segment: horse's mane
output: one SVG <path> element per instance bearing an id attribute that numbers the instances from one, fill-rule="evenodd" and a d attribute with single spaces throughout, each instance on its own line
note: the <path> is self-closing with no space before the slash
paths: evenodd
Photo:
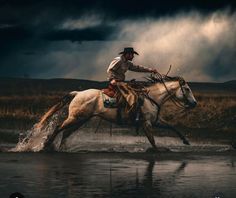
<path id="1" fill-rule="evenodd" d="M 144 78 L 148 81 L 145 82 L 149 82 L 151 84 L 158 83 L 158 82 L 162 83 L 163 81 L 166 82 L 173 81 L 177 81 L 184 78 L 177 76 L 175 76 L 173 77 L 165 75 L 157 74 L 152 74 L 147 77 Z"/>
<path id="2" fill-rule="evenodd" d="M 156 83 L 160 83 L 174 81 L 179 81 L 179 80 L 184 78 L 177 76 L 175 76 L 173 77 L 165 75 L 162 75 L 158 73 L 159 74 L 152 74 L 146 77 L 145 76 L 146 81 L 135 81 L 128 83 L 134 88 L 143 88 L 148 87 Z"/>

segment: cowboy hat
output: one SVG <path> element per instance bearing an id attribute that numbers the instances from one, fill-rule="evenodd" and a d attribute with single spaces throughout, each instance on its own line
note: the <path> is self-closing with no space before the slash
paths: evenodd
<path id="1" fill-rule="evenodd" d="M 124 48 L 124 50 L 118 54 L 134 53 L 134 54 L 139 55 L 136 51 L 133 51 L 135 50 L 131 47 L 128 47 Z"/>

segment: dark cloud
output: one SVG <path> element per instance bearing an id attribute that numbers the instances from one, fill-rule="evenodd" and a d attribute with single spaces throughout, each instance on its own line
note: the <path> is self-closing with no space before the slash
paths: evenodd
<path id="1" fill-rule="evenodd" d="M 26 29 L 38 33 L 50 33 L 59 24 L 68 19 L 77 19 L 88 13 L 90 14 L 95 13 L 103 17 L 103 23 L 118 21 L 122 19 L 134 19 L 146 17 L 159 17 L 175 15 L 178 12 L 182 12 L 194 10 L 197 10 L 204 13 L 207 13 L 227 8 L 234 12 L 236 3 L 233 1 L 219 1 L 213 2 L 209 0 L 207 1 L 201 1 L 197 0 L 193 1 L 185 0 L 181 0 L 177 1 L 173 0 L 158 1 L 148 0 L 131 0 L 127 1 L 123 0 L 117 0 L 113 1 L 107 0 L 86 1 L 82 0 L 53 0 L 49 1 L 45 0 L 38 1 L 26 0 L 6 0 L 0 2 L 0 24 L 10 24 L 16 25 L 20 28 L 22 26 Z M 10 38 L 19 38 L 17 34 L 12 34 Z M 19 33 L 20 35 L 22 30 L 19 29 Z"/>
<path id="2" fill-rule="evenodd" d="M 44 11 L 51 11 L 51 15 L 60 15 L 60 18 L 64 16 L 78 16 L 90 10 L 93 10 L 115 18 L 115 19 L 125 17 L 123 18 L 142 16 L 146 15 L 161 16 L 167 14 L 172 14 L 177 11 L 182 11 L 197 10 L 205 12 L 210 12 L 218 10 L 227 7 L 231 7 L 231 9 L 234 9 L 236 4 L 234 0 L 230 0 L 226 1 L 222 0 L 215 1 L 207 0 L 203 1 L 195 0 L 167 0 L 163 1 L 143 0 L 112 0 L 114 1 L 106 0 L 93 0 L 89 1 L 79 0 L 50 0 L 52 1 L 44 0 L 39 1 L 27 0 L 6 0 L 2 1 L 1 5 L 5 7 L 5 9 L 17 9 L 26 13 L 24 14 L 36 14 L 40 13 Z"/>
<path id="3" fill-rule="evenodd" d="M 112 26 L 100 25 L 102 26 L 91 27 L 82 29 L 70 30 L 61 29 L 59 30 L 53 30 L 52 32 L 46 33 L 43 37 L 44 39 L 52 41 L 65 40 L 69 40 L 73 42 L 76 41 L 94 41 L 98 40 L 102 41 L 103 40 L 107 40 L 108 36 L 110 39 L 111 34 L 114 33 L 115 29 L 116 28 Z"/>
<path id="4" fill-rule="evenodd" d="M 2 24 L 0 27 L 0 35 L 1 41 L 5 42 L 15 40 L 29 39 L 33 34 L 32 30 L 31 29 L 23 26 L 14 25 Z"/>
<path id="5" fill-rule="evenodd" d="M 110 49 L 121 48 L 134 42 L 139 42 L 137 33 L 130 31 L 125 32 L 125 28 L 135 22 L 146 20 L 144 19 L 159 20 L 166 17 L 172 20 L 180 13 L 184 13 L 186 16 L 193 11 L 206 16 L 212 13 L 227 10 L 228 15 L 235 13 L 236 1 L 207 1 L 171 0 L 159 1 L 147 0 L 143 1 L 135 0 L 117 0 L 113 1 L 109 0 L 96 0 L 92 1 L 78 0 L 43 0 L 39 1 L 27 0 L 0 0 L 0 76 L 21 76 L 26 73 L 33 77 L 40 77 L 44 78 L 57 77 L 62 77 L 66 73 L 68 77 L 96 78 L 97 71 L 101 71 L 101 66 L 106 66 L 113 55 Z M 229 76 L 233 73 L 230 65 L 235 64 L 235 59 L 233 47 L 227 47 L 229 52 L 218 52 L 217 58 L 211 56 L 212 60 L 206 62 L 210 64 L 204 67 L 206 74 L 210 76 L 210 79 L 220 79 L 220 75 Z M 147 33 L 149 27 L 143 28 L 142 24 L 137 24 L 137 31 L 141 28 L 140 35 Z M 102 59 L 98 51 L 102 51 L 102 55 L 110 56 Z M 216 65 L 220 68 L 215 71 L 212 65 Z M 65 72 L 68 70 L 78 72 L 78 76 L 74 75 L 75 72 Z M 162 31 L 157 28 L 157 34 Z M 169 31 L 172 31 L 172 27 L 169 27 Z M 141 42 L 145 43 L 145 39 Z M 118 41 L 119 43 L 111 43 Z"/>
<path id="6" fill-rule="evenodd" d="M 178 12 L 182 11 L 181 12 L 197 10 L 203 13 L 207 13 L 222 9 L 227 7 L 234 10 L 236 5 L 235 1 L 220 1 L 214 2 L 210 1 L 188 0 L 170 0 L 160 1 L 146 0 L 138 1 L 134 0 L 124 1 L 115 1 L 117 2 L 106 0 L 101 3 L 102 8 L 106 13 L 108 15 L 114 19 L 133 18 L 137 19 L 138 18 L 146 17 L 150 16 L 155 17 L 160 17 L 174 15 Z"/>

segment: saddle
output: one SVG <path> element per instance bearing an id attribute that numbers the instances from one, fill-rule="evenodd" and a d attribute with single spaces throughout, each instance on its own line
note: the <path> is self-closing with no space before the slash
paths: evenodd
<path id="1" fill-rule="evenodd" d="M 116 86 L 115 86 L 111 84 L 109 84 L 107 88 L 101 90 L 102 92 L 103 93 L 108 96 L 112 98 L 114 98 L 117 92 Z"/>
<path id="2" fill-rule="evenodd" d="M 146 93 L 143 86 L 140 86 L 140 84 L 136 82 L 132 81 L 128 83 L 124 82 L 120 82 L 115 86 L 110 84 L 107 89 L 102 89 L 102 94 L 104 107 L 107 108 L 117 108 L 117 120 L 121 120 L 121 111 L 123 110 L 127 113 L 128 113 L 132 121 L 136 118 L 135 117 L 137 118 L 137 113 L 140 112 L 140 108 L 143 104 L 144 100 L 144 94 Z"/>
<path id="3" fill-rule="evenodd" d="M 104 103 L 104 106 L 108 108 L 110 107 L 111 108 L 117 107 L 118 103 L 121 104 L 125 105 L 123 104 L 126 103 L 126 112 L 129 112 L 136 108 L 138 103 L 139 104 L 142 103 L 142 102 L 144 98 L 143 96 L 147 94 L 146 90 L 142 89 L 145 88 L 138 83 L 133 81 L 132 81 L 128 83 L 124 82 L 120 82 L 116 84 L 118 85 L 114 85 L 108 84 L 110 85 L 106 88 L 101 90 L 102 92 L 103 99 Z M 114 103 L 117 103 L 115 107 L 115 105 Z"/>
<path id="4" fill-rule="evenodd" d="M 117 91 L 116 86 L 109 84 L 110 85 L 106 88 L 101 90 L 102 92 L 102 96 L 105 109 L 106 108 L 116 108 L 118 107 L 117 96 Z"/>

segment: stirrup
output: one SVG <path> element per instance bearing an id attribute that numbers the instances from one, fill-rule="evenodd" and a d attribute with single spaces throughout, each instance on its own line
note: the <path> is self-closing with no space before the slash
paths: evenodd
<path id="1" fill-rule="evenodd" d="M 140 118 L 140 112 L 137 112 L 135 120 L 135 122 L 139 122 Z"/>

